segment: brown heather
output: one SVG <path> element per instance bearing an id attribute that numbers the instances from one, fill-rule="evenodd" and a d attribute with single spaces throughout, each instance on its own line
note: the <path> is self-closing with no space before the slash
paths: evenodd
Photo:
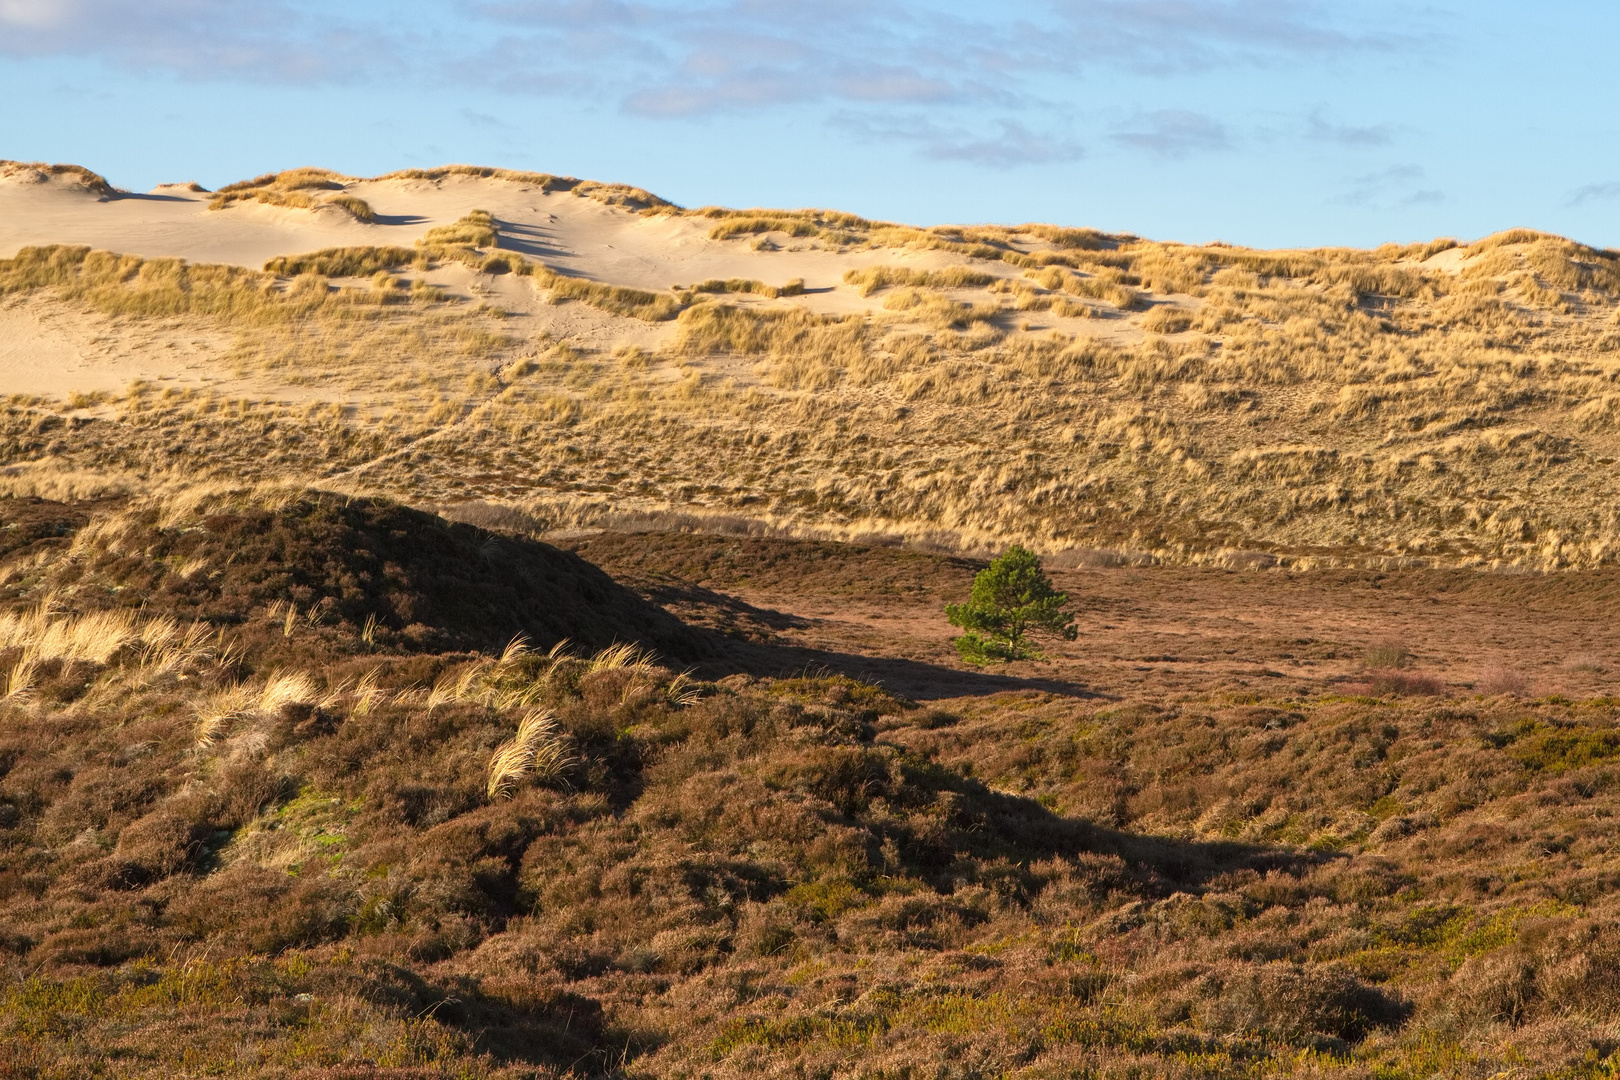
<path id="1" fill-rule="evenodd" d="M 880 660 L 792 647 L 773 628 L 789 624 L 722 591 L 752 580 L 824 607 L 834 596 L 929 606 L 964 593 L 973 565 L 936 555 L 785 540 L 598 534 L 580 550 L 688 613 L 685 625 L 585 559 L 510 531 L 494 533 L 381 501 L 266 487 L 75 505 L 8 499 L 0 509 L 0 668 L 32 663 L 28 690 L 0 699 L 0 1068 L 9 1076 L 515 1077 L 1088 1076 L 1600 1077 L 1613 1068 L 1620 1006 L 1613 847 L 1620 713 L 1614 699 L 1314 689 L 1083 692 L 1031 679 L 934 671 L 966 695 L 919 704 L 845 672 Z M 1452 586 L 1532 609 L 1569 602 L 1557 576 L 1496 584 L 1453 572 Z M 1383 639 L 1344 654 L 1376 675 L 1421 675 L 1407 646 Z M 1261 664 L 1349 644 L 1250 641 Z"/>

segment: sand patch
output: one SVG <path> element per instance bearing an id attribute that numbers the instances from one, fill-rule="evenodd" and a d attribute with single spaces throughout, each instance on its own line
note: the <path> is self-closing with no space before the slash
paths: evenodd
<path id="1" fill-rule="evenodd" d="M 179 386 L 231 382 L 219 361 L 229 345 L 229 335 L 189 326 L 182 331 L 163 323 L 125 323 L 34 298 L 25 305 L 15 302 L 0 308 L 0 387 L 7 393 L 63 400 L 72 394 L 122 393 L 133 380 L 159 381 Z"/>

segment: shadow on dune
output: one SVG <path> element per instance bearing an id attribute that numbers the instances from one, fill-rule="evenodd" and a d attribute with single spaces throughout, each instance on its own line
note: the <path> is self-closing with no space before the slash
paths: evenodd
<path id="1" fill-rule="evenodd" d="M 571 256 L 575 253 L 558 246 L 545 230 L 533 225 L 503 221 L 498 221 L 499 239 L 497 246 L 501 249 L 514 251 L 523 255 L 537 258 L 550 257 L 554 258 Z"/>
<path id="2" fill-rule="evenodd" d="M 389 226 L 405 226 L 425 224 L 429 219 L 423 216 L 408 214 L 394 215 L 376 214 L 372 220 L 373 224 Z"/>

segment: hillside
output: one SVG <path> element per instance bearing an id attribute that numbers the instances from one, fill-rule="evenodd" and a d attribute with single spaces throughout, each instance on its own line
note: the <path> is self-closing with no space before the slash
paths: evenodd
<path id="1" fill-rule="evenodd" d="M 1258 251 L 1038 225 L 913 228 L 835 212 L 681 208 L 637 187 L 460 165 L 366 179 L 301 168 L 206 191 L 187 183 L 127 193 L 86 168 L 0 162 L 0 1007 L 0 1078 L 256 1076 L 270 1080 L 1229 1078 L 1605 1078 L 1620 1070 L 1620 911 L 1614 822 L 1620 819 L 1620 254 L 1526 231 L 1373 250 Z M 991 555 L 1016 540 L 1040 551 L 1080 630 L 1035 658 L 983 668 L 963 662 L 946 615 Z"/>
<path id="2" fill-rule="evenodd" d="M 277 488 L 89 504 L 2 500 L 5 608 L 0 620 L 0 1075 L 343 1078 L 902 1076 L 1606 1076 L 1616 1061 L 1614 829 L 1620 715 L 1604 664 L 1566 651 L 1582 642 L 1612 654 L 1608 577 L 1458 573 L 1272 575 L 1125 569 L 1062 572 L 1084 610 L 1082 641 L 998 673 L 948 672 L 938 603 L 961 595 L 973 565 L 946 556 L 806 541 L 642 534 L 582 537 L 578 554 L 376 501 Z M 481 582 L 519 580 L 535 632 L 595 643 L 631 624 L 700 660 L 695 679 L 636 649 L 499 645 L 510 628 Z M 1458 687 L 1459 656 L 1507 633 L 1546 667 Z M 921 702 L 852 676 L 862 669 L 914 679 Z M 1408 632 L 1413 653 L 1371 633 Z"/>
<path id="3" fill-rule="evenodd" d="M 205 193 L 180 184 L 132 195 L 81 169 L 10 164 L 0 168 L 0 366 L 10 397 L 0 421 L 0 485 L 17 494 L 62 497 L 158 491 L 200 479 L 297 481 L 442 507 L 497 503 L 550 530 L 647 524 L 849 539 L 880 538 L 979 552 L 1016 539 L 1072 560 L 1313 566 L 1585 568 L 1615 562 L 1620 264 L 1615 254 L 1529 231 L 1407 247 L 1281 252 L 1177 244 L 1045 225 L 913 229 L 832 212 L 679 209 L 638 188 L 459 166 L 362 180 L 304 168 Z"/>

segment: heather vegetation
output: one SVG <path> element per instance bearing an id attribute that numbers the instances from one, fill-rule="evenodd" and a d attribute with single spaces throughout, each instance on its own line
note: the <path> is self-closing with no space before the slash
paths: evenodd
<path id="1" fill-rule="evenodd" d="M 293 488 L 195 489 L 177 496 L 67 503 L 4 499 L 0 557 L 0 1071 L 17 1077 L 231 1075 L 276 1077 L 803 1076 L 1606 1076 L 1614 1067 L 1620 1016 L 1612 858 L 1620 715 L 1615 700 L 1373 685 L 1383 675 L 1421 675 L 1430 661 L 1397 639 L 1371 639 L 1351 654 L 1361 683 L 1241 692 L 1209 682 L 1191 692 L 984 682 L 967 695 L 916 702 L 789 646 L 721 590 L 752 582 L 791 593 L 884 599 L 891 607 L 967 599 L 973 570 L 1031 591 L 1039 567 L 1017 553 L 994 568 L 923 553 L 782 540 L 601 533 L 570 552 L 532 538 L 533 520 L 489 504 L 465 509 L 490 529 L 388 503 Z M 1527 578 L 1518 603 L 1543 603 Z"/>

